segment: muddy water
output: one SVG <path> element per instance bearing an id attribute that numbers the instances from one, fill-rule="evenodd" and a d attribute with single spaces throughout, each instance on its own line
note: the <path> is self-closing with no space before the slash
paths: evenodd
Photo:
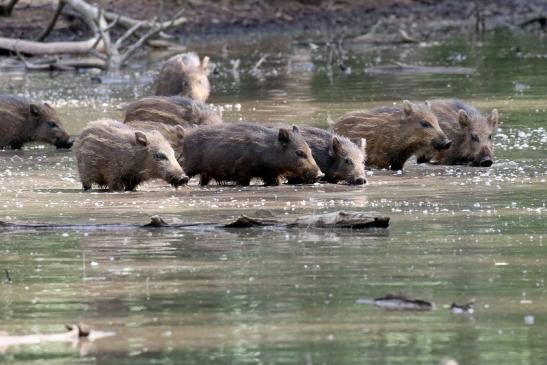
<path id="1" fill-rule="evenodd" d="M 221 221 L 260 210 L 286 217 L 338 210 L 374 211 L 391 216 L 392 225 L 388 232 L 265 230 L 100 231 L 25 231 L 0 234 L 0 330 L 13 334 L 59 332 L 64 323 L 83 321 L 100 329 L 117 332 L 115 337 L 95 341 L 0 348 L 0 362 L 12 364 L 100 363 L 105 364 L 236 364 L 435 364 L 444 358 L 454 358 L 461 364 L 542 364 L 547 362 L 546 221 L 547 74 L 543 73 L 547 49 L 545 40 L 513 36 L 499 32 L 478 43 L 463 39 L 446 44 L 426 44 L 389 48 L 348 45 L 345 63 L 352 73 L 325 68 L 326 49 L 284 39 L 258 44 L 232 44 L 223 56 L 222 45 L 214 45 L 205 50 L 218 63 L 211 102 L 223 106 L 226 121 L 250 120 L 268 124 L 290 123 L 326 126 L 327 117 L 335 118 L 351 109 L 391 103 L 404 98 L 463 97 L 485 111 L 498 107 L 502 125 L 495 138 L 496 161 L 492 168 L 418 166 L 412 162 L 403 174 L 373 170 L 365 187 L 330 185 L 263 187 L 198 187 L 196 180 L 178 192 L 159 181 L 147 183 L 132 193 L 81 193 L 73 153 L 33 144 L 20 151 L 0 151 L 0 220 L 81 223 L 120 222 L 145 223 L 153 213 L 175 222 Z M 88 121 L 104 116 L 119 117 L 124 103 L 148 94 L 158 66 L 152 59 L 120 75 L 101 76 L 100 84 L 87 75 L 62 74 L 52 79 L 42 74 L 25 75 L 17 72 L 1 75 L 1 92 L 17 93 L 48 100 L 58 107 L 71 134 L 76 135 Z M 357 299 L 380 297 L 388 293 L 402 293 L 436 303 L 433 312 L 399 313 L 354 303 Z M 368 73 L 365 68 L 394 62 L 427 66 L 475 67 L 472 75 L 448 74 Z M 453 301 L 461 304 L 475 300 L 475 313 L 472 317 L 451 314 L 447 308 Z M 256 61 L 266 53 L 270 56 L 259 70 L 251 71 Z M 239 70 L 231 64 L 240 58 Z"/>

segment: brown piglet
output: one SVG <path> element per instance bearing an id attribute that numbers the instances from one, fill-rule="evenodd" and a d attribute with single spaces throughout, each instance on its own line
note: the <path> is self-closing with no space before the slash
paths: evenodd
<path id="1" fill-rule="evenodd" d="M 342 116 L 330 126 L 334 132 L 355 140 L 362 138 L 366 139 L 367 166 L 396 170 L 401 170 L 406 162 L 413 154 L 427 146 L 431 146 L 437 150 L 444 150 L 450 147 L 451 142 L 441 129 L 428 101 L 423 104 L 416 104 L 405 100 L 402 107 L 382 107 L 367 111 L 353 111 Z"/>
<path id="2" fill-rule="evenodd" d="M 205 56 L 201 62 L 197 54 L 193 52 L 176 55 L 167 60 L 161 69 L 157 78 L 155 95 L 162 96 L 171 96 L 175 95 L 187 97 L 195 100 L 204 102 L 208 99 L 210 92 L 210 84 L 208 79 L 209 71 L 209 58 Z"/>
<path id="3" fill-rule="evenodd" d="M 124 123 L 128 123 L 136 121 L 144 121 L 159 122 L 172 125 L 180 125 L 185 128 L 197 125 L 210 125 L 222 123 L 222 118 L 219 110 L 205 103 L 185 97 L 174 96 L 170 97 L 156 96 L 142 98 L 129 104 L 125 109 Z"/>
<path id="4" fill-rule="evenodd" d="M 142 131 L 112 120 L 99 120 L 88 124 L 81 133 L 76 145 L 76 154 L 78 170 L 82 184 L 84 190 L 90 190 L 93 184 L 113 190 L 121 190 L 132 191 L 141 183 L 149 179 L 160 178 L 177 187 L 187 183 L 188 179 L 175 157 L 175 153 L 167 140 L 157 131 Z"/>

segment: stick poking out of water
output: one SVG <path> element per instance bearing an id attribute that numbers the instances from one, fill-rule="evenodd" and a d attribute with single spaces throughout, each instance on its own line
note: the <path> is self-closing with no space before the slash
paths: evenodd
<path id="1" fill-rule="evenodd" d="M 66 325 L 67 331 L 59 333 L 23 335 L 17 336 L 4 335 L 0 335 L 0 351 L 10 346 L 34 344 L 40 344 L 52 342 L 77 342 L 84 338 L 89 341 L 93 341 L 98 339 L 115 335 L 115 332 L 107 332 L 92 330 L 88 325 L 81 323 L 73 324 Z"/>

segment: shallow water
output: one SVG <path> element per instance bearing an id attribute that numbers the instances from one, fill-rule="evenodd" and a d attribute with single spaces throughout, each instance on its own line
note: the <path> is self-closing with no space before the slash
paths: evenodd
<path id="1" fill-rule="evenodd" d="M 317 48 L 283 38 L 256 44 L 232 44 L 225 58 L 220 44 L 203 49 L 218 64 L 210 102 L 223 106 L 226 121 L 250 120 L 269 124 L 290 123 L 326 126 L 326 120 L 353 109 L 392 103 L 405 99 L 461 97 L 485 111 L 498 107 L 502 124 L 495 137 L 496 161 L 492 168 L 419 166 L 411 162 L 403 174 L 373 170 L 365 187 L 334 185 L 263 187 L 197 186 L 197 180 L 176 191 L 160 181 L 148 182 L 132 193 L 82 193 L 72 153 L 31 144 L 21 151 L 0 151 L 0 220 L 78 223 L 146 223 L 150 215 L 159 214 L 169 222 L 217 222 L 264 209 L 285 217 L 338 210 L 372 211 L 391 216 L 392 225 L 387 232 L 256 229 L 247 230 L 115 231 L 25 231 L 0 233 L 0 271 L 8 270 L 11 281 L 0 279 L 0 331 L 22 334 L 63 331 L 63 323 L 82 321 L 102 330 L 116 332 L 116 336 L 92 342 L 67 343 L 0 348 L 0 362 L 12 364 L 112 363 L 121 364 L 225 363 L 273 364 L 435 364 L 444 358 L 454 358 L 461 364 L 542 364 L 547 362 L 547 332 L 545 223 L 547 135 L 546 127 L 547 75 L 543 72 L 547 49 L 545 40 L 497 32 L 479 43 L 463 38 L 449 43 L 391 47 L 348 46 L 345 64 L 351 67 L 351 74 L 325 68 L 326 50 L 319 42 Z M 148 61 L 121 75 L 102 76 L 102 83 L 92 82 L 89 74 L 62 74 L 51 80 L 47 75 L 11 73 L 0 76 L 0 92 L 18 93 L 46 100 L 57 106 L 71 134 L 76 135 L 88 121 L 105 116 L 120 117 L 121 107 L 135 98 L 149 94 L 158 63 Z M 434 312 L 393 312 L 355 303 L 358 298 L 375 298 L 389 293 L 402 293 L 436 303 Z M 365 68 L 393 62 L 427 66 L 474 67 L 474 75 L 365 73 Z M 475 300 L 474 317 L 450 314 L 447 307 L 454 301 L 460 304 Z M 254 63 L 267 52 L 268 58 L 259 72 L 251 73 Z M 230 60 L 241 59 L 240 71 L 232 69 Z"/>

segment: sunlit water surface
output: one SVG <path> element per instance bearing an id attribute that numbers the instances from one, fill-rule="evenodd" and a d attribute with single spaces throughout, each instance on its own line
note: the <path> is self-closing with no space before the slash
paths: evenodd
<path id="1" fill-rule="evenodd" d="M 180 364 L 437 364 L 443 358 L 454 358 L 461 364 L 547 364 L 546 223 L 547 85 L 545 40 L 497 32 L 480 42 L 461 39 L 445 44 L 426 44 L 382 48 L 360 45 L 347 45 L 346 73 L 325 67 L 326 47 L 281 38 L 258 44 L 231 44 L 227 54 L 221 44 L 196 50 L 209 55 L 217 65 L 210 102 L 223 107 L 226 122 L 254 121 L 272 125 L 283 123 L 325 125 L 346 111 L 412 99 L 461 97 L 486 112 L 498 107 L 502 124 L 495 137 L 496 161 L 492 168 L 445 167 L 410 164 L 403 174 L 373 170 L 365 187 L 334 185 L 264 187 L 197 186 L 195 178 L 187 188 L 175 190 L 160 181 L 149 182 L 132 193 L 82 193 L 72 152 L 58 151 L 48 146 L 28 145 L 21 151 L 0 150 L 0 220 L 63 223 L 146 223 L 150 215 L 159 214 L 169 222 L 223 222 L 239 215 L 266 209 L 280 218 L 339 210 L 371 211 L 392 217 L 389 231 L 377 232 L 267 229 L 234 230 L 202 229 L 174 230 L 67 230 L 0 232 L 0 330 L 14 335 L 63 331 L 63 324 L 81 321 L 117 334 L 105 340 L 0 348 L 0 362 L 8 364 Z M 160 63 L 149 60 L 119 75 L 102 75 L 100 84 L 88 74 L 56 75 L 11 73 L 0 76 L 0 91 L 51 101 L 59 110 L 70 133 L 75 137 L 87 122 L 105 116 L 119 118 L 124 104 L 149 93 Z M 432 312 L 393 312 L 355 303 L 358 298 L 372 298 L 398 292 L 436 303 Z M 394 62 L 427 66 L 475 67 L 472 75 L 367 73 L 365 68 Z M 475 316 L 454 315 L 446 308 L 454 301 L 461 304 L 475 300 Z M 250 70 L 265 53 L 269 56 L 257 73 Z M 239 59 L 239 69 L 232 66 Z"/>

